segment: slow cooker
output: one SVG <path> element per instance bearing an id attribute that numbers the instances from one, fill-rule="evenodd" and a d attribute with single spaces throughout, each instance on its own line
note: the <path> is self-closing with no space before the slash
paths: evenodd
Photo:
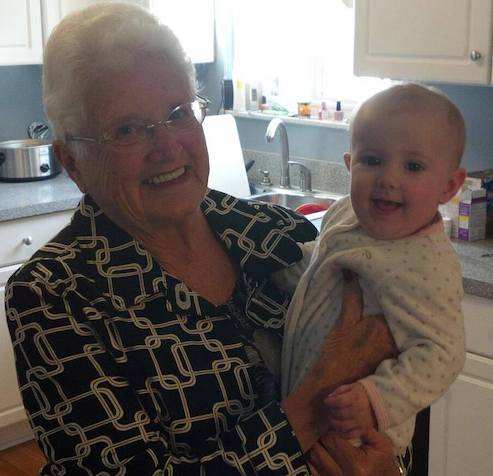
<path id="1" fill-rule="evenodd" d="M 51 178 L 61 172 L 62 168 L 54 156 L 51 141 L 42 139 L 24 139 L 0 142 L 0 181 L 17 182 L 40 180 Z"/>

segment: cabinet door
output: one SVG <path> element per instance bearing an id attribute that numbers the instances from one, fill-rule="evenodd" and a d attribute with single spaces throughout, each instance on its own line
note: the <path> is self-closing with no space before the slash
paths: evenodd
<path id="1" fill-rule="evenodd" d="M 444 397 L 431 406 L 430 430 L 429 476 L 462 476 L 466 475 L 483 476 L 490 476 L 492 472 L 493 438 L 493 360 L 472 354 L 468 354 L 463 372 Z"/>
<path id="2" fill-rule="evenodd" d="M 492 0 L 486 0 L 406 0 L 356 0 L 355 9 L 355 27 L 354 70 L 356 75 L 387 77 L 399 79 L 406 79 L 485 84 L 489 83 L 491 70 L 492 18 Z"/>
<path id="3" fill-rule="evenodd" d="M 0 371 L 1 379 L 0 404 L 0 433 L 3 433 L 5 428 L 26 420 L 26 415 L 22 403 L 16 375 L 12 345 L 8 330 L 5 309 L 5 284 L 8 278 L 15 270 L 19 266 L 9 266 L 11 267 L 0 268 Z M 0 448 L 3 442 L 4 435 L 0 436 Z"/>
<path id="4" fill-rule="evenodd" d="M 0 0 L 0 64 L 6 65 L 33 64 L 42 62 L 42 39 L 41 16 L 40 0 Z"/>
<path id="5" fill-rule="evenodd" d="M 55 25 L 66 15 L 75 11 L 96 3 L 102 3 L 108 0 L 42 0 L 43 16 L 43 34 L 44 44 L 48 39 L 50 34 Z M 125 0 L 129 3 L 135 3 L 145 7 L 149 0 Z"/>

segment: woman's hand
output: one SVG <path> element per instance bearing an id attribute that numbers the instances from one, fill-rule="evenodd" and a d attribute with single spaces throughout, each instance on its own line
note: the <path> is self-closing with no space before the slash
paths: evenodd
<path id="1" fill-rule="evenodd" d="M 362 305 L 361 290 L 356 278 L 352 277 L 345 285 L 343 293 L 343 303 L 340 317 L 329 335 L 326 339 L 319 358 L 298 388 L 293 391 L 282 403 L 283 408 L 297 437 L 303 451 L 307 452 L 314 443 L 329 430 L 328 410 L 323 401 L 325 397 L 342 384 L 353 382 L 372 373 L 382 360 L 393 357 L 398 353 L 392 336 L 383 316 L 368 317 L 362 318 Z"/>
<path id="2" fill-rule="evenodd" d="M 334 433 L 330 433 L 321 438 L 311 449 L 307 458 L 311 473 L 318 476 L 400 476 L 400 472 L 396 461 L 394 457 L 391 441 L 386 435 L 371 429 L 363 439 L 361 447 L 355 447 L 347 440 Z"/>

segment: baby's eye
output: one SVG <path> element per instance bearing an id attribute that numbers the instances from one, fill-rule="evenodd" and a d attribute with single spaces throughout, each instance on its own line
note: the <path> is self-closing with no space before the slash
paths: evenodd
<path id="1" fill-rule="evenodd" d="M 366 165 L 373 166 L 380 165 L 381 163 L 381 159 L 378 157 L 371 155 L 367 155 L 362 158 L 362 162 L 366 164 Z"/>
<path id="2" fill-rule="evenodd" d="M 418 172 L 424 170 L 424 167 L 420 164 L 416 162 L 412 161 L 406 164 L 406 168 L 411 172 Z"/>

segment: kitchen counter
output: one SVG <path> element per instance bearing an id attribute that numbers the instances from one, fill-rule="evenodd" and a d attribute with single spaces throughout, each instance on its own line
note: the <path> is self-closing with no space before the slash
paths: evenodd
<path id="1" fill-rule="evenodd" d="M 63 172 L 54 178 L 35 182 L 13 183 L 0 183 L 0 222 L 60 211 L 75 209 L 82 195 L 74 183 Z M 493 239 L 473 242 L 453 241 L 454 246 L 459 254 L 463 270 L 464 288 L 466 293 L 484 298 L 493 299 Z"/>
<path id="2" fill-rule="evenodd" d="M 39 181 L 23 182 L 14 183 L 6 182 L 0 182 L 0 222 L 10 220 L 66 210 L 75 209 L 81 197 L 81 192 L 64 171 L 55 177 Z"/>

